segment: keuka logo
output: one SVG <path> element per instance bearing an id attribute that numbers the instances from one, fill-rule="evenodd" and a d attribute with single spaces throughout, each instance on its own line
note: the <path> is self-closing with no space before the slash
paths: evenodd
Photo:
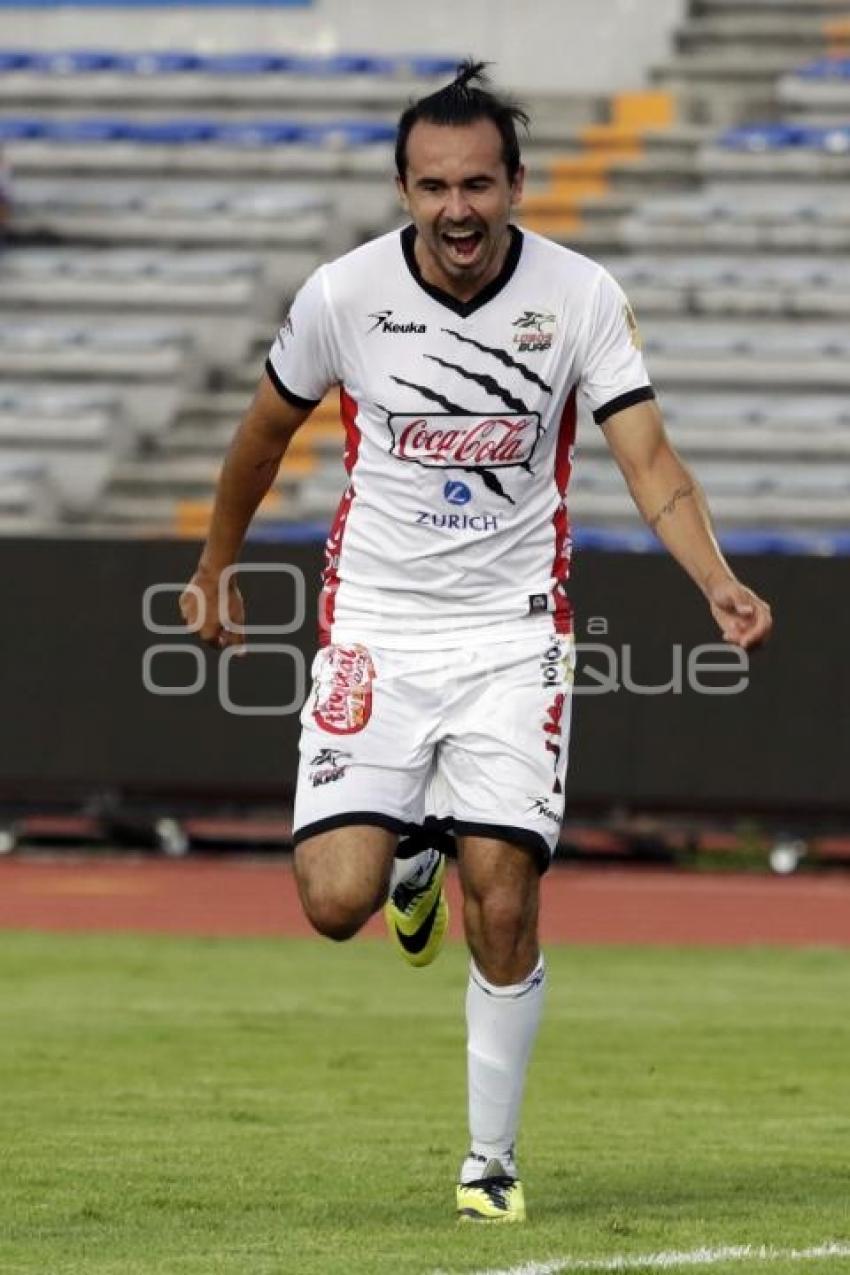
<path id="1" fill-rule="evenodd" d="M 556 323 L 556 316 L 550 312 L 527 309 L 511 324 L 516 330 L 512 339 L 519 352 L 541 352 L 549 349 L 552 345 Z"/>
<path id="2" fill-rule="evenodd" d="M 559 825 L 561 821 L 559 814 L 554 810 L 545 798 L 536 798 L 529 808 L 529 811 L 541 816 Z"/>
<path id="3" fill-rule="evenodd" d="M 374 321 L 373 326 L 369 328 L 367 334 L 371 333 L 377 330 L 392 334 L 424 334 L 427 330 L 427 326 L 413 321 L 399 322 L 393 321 L 392 316 L 394 312 L 390 309 L 372 313 L 368 317 Z"/>

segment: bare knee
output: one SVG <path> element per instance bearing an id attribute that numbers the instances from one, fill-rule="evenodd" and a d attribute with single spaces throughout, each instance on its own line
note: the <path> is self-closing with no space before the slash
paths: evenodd
<path id="1" fill-rule="evenodd" d="M 479 897 L 467 897 L 464 907 L 467 936 L 474 953 L 488 963 L 513 965 L 517 954 L 523 949 L 536 942 L 536 909 L 529 907 L 526 900 L 501 890 L 495 889 Z"/>
<path id="2" fill-rule="evenodd" d="M 305 916 L 317 932 L 335 941 L 344 941 L 354 936 L 384 901 L 392 858 L 392 842 L 386 849 L 382 844 L 377 854 L 368 834 L 380 831 L 369 829 L 365 838 L 351 846 L 342 843 L 338 833 L 308 840 L 298 846 L 295 855 L 295 877 Z M 339 830 L 351 834 L 353 829 Z"/>
<path id="3" fill-rule="evenodd" d="M 332 898 L 317 898 L 301 892 L 301 900 L 305 915 L 315 930 L 320 934 L 335 941 L 344 941 L 356 935 L 371 915 L 371 910 L 366 910 L 348 901 Z"/>
<path id="4" fill-rule="evenodd" d="M 359 889 L 347 888 L 345 883 L 333 883 L 304 869 L 296 855 L 295 875 L 303 910 L 308 920 L 317 932 L 336 941 L 343 941 L 355 936 L 376 909 L 375 897 Z"/>
<path id="5" fill-rule="evenodd" d="M 538 927 L 539 873 L 529 853 L 506 845 L 489 845 L 470 839 L 464 844 L 461 862 L 461 878 L 464 896 L 464 921 L 467 941 L 474 960 L 480 971 L 489 982 L 503 986 L 521 982 L 534 968 L 539 958 Z"/>

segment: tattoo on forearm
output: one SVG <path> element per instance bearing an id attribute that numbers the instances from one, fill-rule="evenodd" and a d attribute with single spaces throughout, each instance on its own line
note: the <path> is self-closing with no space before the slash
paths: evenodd
<path id="1" fill-rule="evenodd" d="M 663 517 L 671 513 L 679 501 L 693 495 L 694 491 L 694 486 L 692 483 L 678 487 L 671 497 L 662 507 L 656 516 L 648 521 L 651 529 L 655 530 Z"/>

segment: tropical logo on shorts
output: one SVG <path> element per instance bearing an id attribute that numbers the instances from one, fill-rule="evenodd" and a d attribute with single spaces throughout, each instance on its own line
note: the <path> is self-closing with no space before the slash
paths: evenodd
<path id="1" fill-rule="evenodd" d="M 314 720 L 320 728 L 334 735 L 349 735 L 359 732 L 367 725 L 372 713 L 372 685 L 375 675 L 374 665 L 367 649 L 362 644 L 350 647 L 330 646 L 324 652 L 315 683 L 312 712 Z"/>

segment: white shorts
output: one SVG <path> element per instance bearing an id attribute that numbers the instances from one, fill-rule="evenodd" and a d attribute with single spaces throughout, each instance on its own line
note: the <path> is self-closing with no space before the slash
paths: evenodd
<path id="1" fill-rule="evenodd" d="M 538 626 L 528 638 L 465 648 L 411 652 L 353 645 L 325 647 L 312 664 L 313 686 L 301 715 L 302 730 L 293 837 L 295 843 L 336 827 L 373 824 L 415 839 L 422 831 L 431 842 L 449 834 L 487 836 L 529 847 L 544 870 L 557 844 L 563 815 L 574 657 L 573 637 L 555 634 L 549 626 Z"/>

